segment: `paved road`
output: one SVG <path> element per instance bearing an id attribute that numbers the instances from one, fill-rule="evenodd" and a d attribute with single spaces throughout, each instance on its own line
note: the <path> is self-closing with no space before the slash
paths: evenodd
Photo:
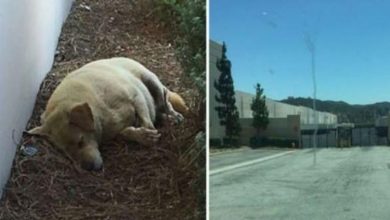
<path id="1" fill-rule="evenodd" d="M 246 149 L 234 152 L 220 153 L 213 155 L 210 156 L 210 169 L 212 170 L 224 167 L 228 165 L 238 164 L 239 163 L 247 161 L 265 157 L 283 152 L 287 151 L 292 149 L 270 148 L 264 148 L 255 150 L 247 149 Z"/>
<path id="2" fill-rule="evenodd" d="M 340 149 L 331 148 L 318 150 L 316 165 L 313 165 L 313 157 L 310 150 L 301 150 L 288 155 L 249 166 L 210 176 L 210 220 L 229 219 L 235 220 L 244 219 L 295 219 L 300 220 L 311 219 L 347 220 L 390 219 L 390 147 L 357 147 L 356 148 Z"/>

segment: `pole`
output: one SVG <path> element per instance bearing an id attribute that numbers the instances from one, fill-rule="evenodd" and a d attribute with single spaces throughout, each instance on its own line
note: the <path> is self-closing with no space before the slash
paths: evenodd
<path id="1" fill-rule="evenodd" d="M 317 90 L 316 79 L 315 58 L 315 45 L 311 38 L 309 34 L 306 34 L 306 45 L 309 52 L 311 56 L 311 72 L 313 83 L 313 100 L 314 120 L 314 124 L 313 145 L 314 150 L 313 151 L 313 164 L 316 165 L 316 161 L 317 141 L 318 121 L 318 113 L 316 110 L 316 94 Z"/>

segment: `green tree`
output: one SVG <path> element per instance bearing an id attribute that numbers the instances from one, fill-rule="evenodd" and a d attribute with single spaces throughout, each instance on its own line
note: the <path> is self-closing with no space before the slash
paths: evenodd
<path id="1" fill-rule="evenodd" d="M 256 133 L 257 137 L 259 137 L 260 131 L 268 126 L 269 121 L 268 117 L 269 113 L 266 104 L 266 97 L 263 93 L 263 89 L 261 87 L 259 83 L 257 83 L 255 89 L 256 87 L 256 94 L 255 98 L 252 99 L 251 108 L 253 117 L 252 126 L 256 129 Z"/>
<path id="2" fill-rule="evenodd" d="M 239 135 L 241 128 L 239 121 L 239 114 L 237 108 L 235 104 L 235 94 L 233 80 L 231 73 L 231 62 L 227 59 L 226 54 L 226 46 L 223 42 L 222 53 L 222 58 L 218 59 L 216 65 L 221 74 L 217 81 L 214 82 L 214 86 L 219 93 L 219 95 L 216 95 L 215 98 L 219 106 L 215 107 L 215 109 L 218 113 L 220 121 L 220 125 L 225 126 L 225 135 L 227 136 L 229 143 L 233 143 L 232 142 L 233 137 Z"/>

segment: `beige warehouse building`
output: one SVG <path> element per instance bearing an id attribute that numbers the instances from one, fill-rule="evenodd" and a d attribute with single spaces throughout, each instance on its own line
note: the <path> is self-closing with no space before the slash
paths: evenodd
<path id="1" fill-rule="evenodd" d="M 337 116 L 331 113 L 315 111 L 313 109 L 301 106 L 296 106 L 283 103 L 267 98 L 266 103 L 269 113 L 270 123 L 266 131 L 262 132 L 262 135 L 268 137 L 294 139 L 299 140 L 301 137 L 301 129 L 313 129 L 315 126 L 316 117 L 318 117 L 318 127 L 333 128 L 337 125 Z M 209 85 L 210 97 L 210 139 L 220 139 L 224 137 L 224 127 L 220 126 L 218 115 L 214 108 L 218 105 L 215 100 L 215 95 L 219 93 L 214 87 L 214 81 L 217 80 L 220 74 L 216 66 L 217 59 L 222 56 L 222 45 L 214 41 L 210 41 L 210 81 Z M 236 105 L 239 112 L 240 122 L 242 129 L 240 140 L 241 144 L 248 144 L 249 138 L 253 136 L 255 132 L 251 125 L 252 112 L 250 107 L 254 94 L 252 94 L 240 91 L 235 91 Z"/>

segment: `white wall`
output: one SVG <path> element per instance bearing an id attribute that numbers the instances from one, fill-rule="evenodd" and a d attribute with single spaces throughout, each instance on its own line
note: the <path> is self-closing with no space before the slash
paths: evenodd
<path id="1" fill-rule="evenodd" d="M 266 105 L 269 112 L 269 118 L 285 118 L 289 115 L 301 115 L 301 124 L 313 124 L 315 120 L 314 115 L 314 110 L 310 108 L 301 106 L 296 106 L 284 103 L 266 98 Z M 252 118 L 252 112 L 250 106 L 255 95 L 248 93 L 236 90 L 235 92 L 236 104 L 241 118 Z M 318 114 L 318 124 L 337 124 L 337 116 L 331 113 L 325 112 L 316 111 Z M 212 110 L 210 107 L 210 111 Z"/>
<path id="2" fill-rule="evenodd" d="M 72 4 L 72 0 L 0 0 L 0 189 L 2 189 L 8 178 L 16 148 L 11 135 L 14 131 L 14 137 L 17 142 L 20 138 L 22 133 L 31 114 L 39 86 L 43 78 L 51 68 L 56 47 L 61 28 Z"/>

